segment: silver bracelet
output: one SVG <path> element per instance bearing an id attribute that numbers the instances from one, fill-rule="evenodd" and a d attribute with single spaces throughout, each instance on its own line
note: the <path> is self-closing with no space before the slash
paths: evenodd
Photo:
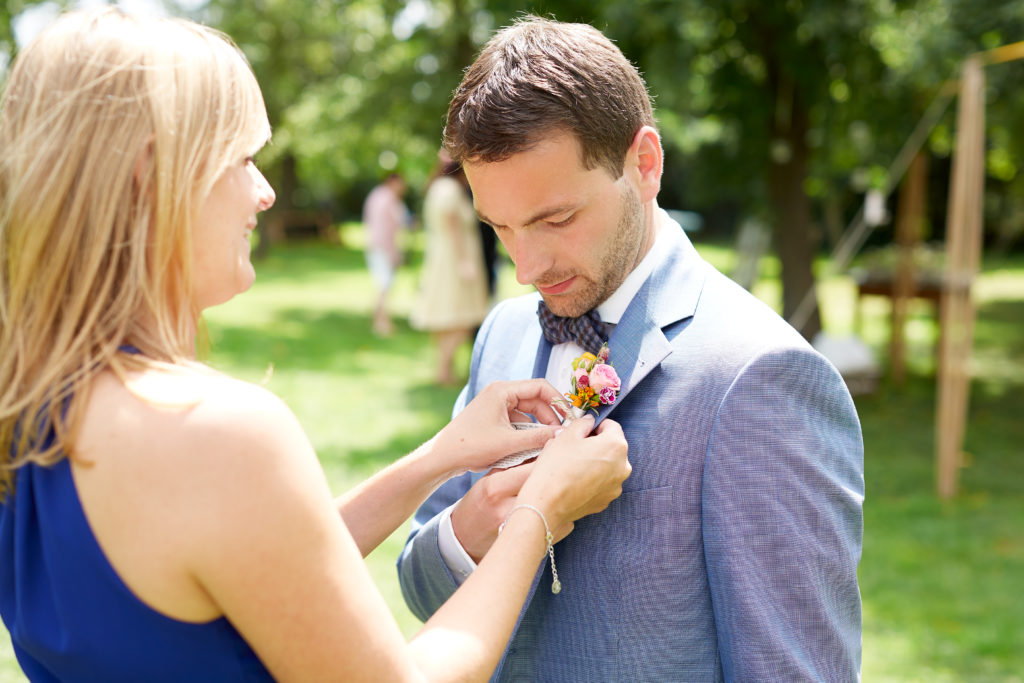
<path id="1" fill-rule="evenodd" d="M 527 504 L 517 504 L 510 510 L 505 519 L 499 527 L 498 531 L 499 535 L 504 528 L 512 514 L 519 509 L 526 509 L 531 510 L 539 515 L 544 525 L 546 533 L 545 539 L 547 544 L 547 553 L 549 557 L 553 576 L 553 581 L 551 589 L 553 594 L 558 594 L 561 590 L 561 585 L 555 565 L 553 546 L 553 537 L 546 519 L 541 510 L 534 506 Z"/>

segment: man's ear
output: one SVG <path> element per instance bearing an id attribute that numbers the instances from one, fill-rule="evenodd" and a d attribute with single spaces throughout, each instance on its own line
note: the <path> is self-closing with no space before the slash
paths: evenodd
<path id="1" fill-rule="evenodd" d="M 657 197 L 660 190 L 660 183 L 663 167 L 663 153 L 659 133 L 652 126 L 643 126 L 637 132 L 627 153 L 626 158 L 627 167 L 632 166 L 632 169 L 627 168 L 635 173 L 638 181 L 641 202 L 645 203 Z"/>

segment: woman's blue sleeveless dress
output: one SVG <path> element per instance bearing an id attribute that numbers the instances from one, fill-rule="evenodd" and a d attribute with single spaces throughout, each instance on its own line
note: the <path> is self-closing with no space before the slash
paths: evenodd
<path id="1" fill-rule="evenodd" d="M 66 457 L 50 468 L 29 464 L 17 469 L 15 489 L 0 505 L 0 613 L 11 636 L 17 659 L 31 681 L 104 682 L 129 682 L 270 681 L 274 680 L 244 639 L 224 617 L 204 624 L 181 622 L 158 613 L 140 601 L 121 580 L 98 545 L 82 509 Z"/>

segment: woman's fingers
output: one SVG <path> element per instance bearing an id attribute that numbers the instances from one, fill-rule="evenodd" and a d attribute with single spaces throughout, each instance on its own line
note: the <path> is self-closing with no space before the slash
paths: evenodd
<path id="1" fill-rule="evenodd" d="M 595 434 L 603 434 L 608 433 L 610 436 L 624 440 L 625 438 L 620 424 L 610 419 L 605 419 L 597 428 Z"/>
<path id="2" fill-rule="evenodd" d="M 541 423 L 527 422 L 529 423 L 520 423 L 520 426 L 516 428 L 516 432 L 510 436 L 516 450 L 526 450 L 541 449 L 552 438 L 562 431 L 563 428 L 559 425 L 549 425 Z"/>
<path id="3" fill-rule="evenodd" d="M 592 414 L 588 413 L 581 417 L 573 420 L 567 425 L 563 427 L 567 439 L 576 439 L 581 440 L 587 437 L 594 429 L 595 418 Z"/>
<path id="4" fill-rule="evenodd" d="M 552 401 L 559 399 L 561 395 L 550 383 L 543 379 L 534 379 L 530 380 L 504 382 L 498 387 L 506 393 L 506 405 L 509 411 L 510 417 L 516 412 L 534 415 L 540 421 L 546 424 L 553 425 L 560 425 L 560 418 L 551 405 Z"/>
<path id="5" fill-rule="evenodd" d="M 560 431 L 569 431 L 564 438 L 581 441 L 589 436 L 594 429 L 595 419 L 589 414 L 563 426 L 551 403 L 558 395 L 553 385 L 542 379 L 520 381 L 497 382 L 488 386 L 439 434 L 441 450 L 461 468 L 477 471 L 491 467 L 512 467 L 527 458 L 532 458 Z M 579 447 L 566 445 L 566 454 L 572 462 L 563 463 L 554 469 L 570 469 L 570 474 L 584 465 L 583 459 L 599 457 L 598 453 L 571 453 Z M 607 434 L 602 441 L 607 441 L 597 451 L 613 448 L 616 438 L 622 440 L 621 428 L 613 425 L 598 430 L 599 435 Z M 542 422 L 514 425 L 512 421 L 526 413 L 535 415 Z"/>

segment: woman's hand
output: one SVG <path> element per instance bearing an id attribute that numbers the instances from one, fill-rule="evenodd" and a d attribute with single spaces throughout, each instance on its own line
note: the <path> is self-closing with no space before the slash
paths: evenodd
<path id="1" fill-rule="evenodd" d="M 450 463 L 448 468 L 453 475 L 469 470 L 482 471 L 506 455 L 523 451 L 542 448 L 558 431 L 560 424 L 558 415 L 551 406 L 551 401 L 561 396 L 556 389 L 544 379 L 520 381 L 496 382 L 487 386 L 447 425 L 434 437 L 432 450 Z M 511 423 L 526 421 L 526 413 L 536 416 L 546 427 L 524 430 L 516 430 Z"/>
<path id="2" fill-rule="evenodd" d="M 576 520 L 605 509 L 622 491 L 622 484 L 632 471 L 627 457 L 628 445 L 619 424 L 609 419 L 603 420 L 592 436 L 593 419 L 589 414 L 574 421 L 546 445 L 519 493 L 516 503 L 530 504 L 544 511 L 556 541 L 562 539 L 570 533 Z"/>

